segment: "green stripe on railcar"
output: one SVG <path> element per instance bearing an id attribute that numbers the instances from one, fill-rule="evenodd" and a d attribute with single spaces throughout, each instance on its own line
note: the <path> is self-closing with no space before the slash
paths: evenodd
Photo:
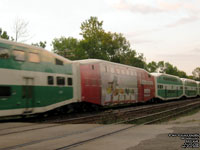
<path id="1" fill-rule="evenodd" d="M 0 97 L 0 110 L 14 109 L 27 108 L 27 107 L 31 108 L 42 107 L 54 104 L 68 100 L 73 98 L 73 88 L 71 87 L 64 87 L 38 86 L 20 86 L 6 85 L 6 87 L 11 87 L 11 95 L 6 97 Z M 24 94 L 24 90 L 28 90 L 31 89 L 31 92 L 27 93 L 29 94 L 27 95 Z M 27 100 L 28 102 L 30 104 L 27 104 Z"/>

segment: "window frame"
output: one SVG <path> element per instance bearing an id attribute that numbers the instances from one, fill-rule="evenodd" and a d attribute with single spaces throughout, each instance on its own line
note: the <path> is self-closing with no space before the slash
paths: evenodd
<path id="1" fill-rule="evenodd" d="M 39 53 L 32 52 L 28 52 L 28 62 L 35 63 L 40 63 L 41 61 Z M 36 54 L 38 57 L 39 62 L 38 60 L 38 62 L 32 61 L 30 61 L 30 54 Z"/>
<path id="2" fill-rule="evenodd" d="M 54 85 L 54 76 L 47 76 L 47 84 L 50 85 Z M 52 79 L 49 79 L 50 78 Z M 53 82 L 50 82 L 51 81 Z"/>
<path id="3" fill-rule="evenodd" d="M 12 87 L 10 86 L 0 86 L 0 89 L 3 88 L 8 88 L 8 93 L 10 94 L 6 95 L 0 95 L 0 98 L 7 98 L 11 96 L 12 96 Z M 1 92 L 0 94 L 2 94 Z M 1 91 L 2 91 L 3 90 L 1 90 Z"/>
<path id="4" fill-rule="evenodd" d="M 55 58 L 55 64 L 58 65 L 63 66 L 64 64 L 65 63 L 61 60 L 57 58 Z M 58 64 L 58 62 L 59 62 L 59 63 Z"/>
<path id="5" fill-rule="evenodd" d="M 20 50 L 14 49 L 12 52 L 14 58 L 12 58 L 16 61 L 20 61 L 25 62 L 26 60 L 26 52 L 22 50 Z M 13 53 L 16 51 L 25 53 L 24 54 L 24 59 L 22 60 L 16 59 L 16 55 Z"/>
<path id="6" fill-rule="evenodd" d="M 0 57 L 0 59 L 9 59 L 10 57 L 10 53 L 9 49 L 2 47 L 0 47 L 0 52 L 1 50 L 7 52 L 4 54 L 8 54 L 8 56 L 9 57 L 5 58 Z"/>
<path id="7" fill-rule="evenodd" d="M 67 80 L 68 87 L 69 86 L 73 86 L 73 78 L 72 77 L 68 77 Z M 69 84 L 69 79 L 71 79 L 70 83 L 72 84 Z"/>
<path id="8" fill-rule="evenodd" d="M 65 77 L 62 76 L 58 76 L 56 77 L 56 83 L 58 86 L 65 86 L 66 85 L 66 80 Z M 65 81 L 63 83 L 60 83 L 60 81 L 59 81 L 60 79 L 64 79 L 63 81 Z M 59 79 L 59 78 L 61 78 Z"/>

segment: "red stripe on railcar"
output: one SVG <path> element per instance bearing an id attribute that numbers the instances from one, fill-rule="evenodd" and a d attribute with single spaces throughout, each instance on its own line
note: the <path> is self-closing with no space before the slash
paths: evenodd
<path id="1" fill-rule="evenodd" d="M 146 72 L 142 71 L 138 71 L 137 74 L 138 91 L 138 102 L 145 102 L 149 100 L 150 100 L 155 97 L 155 81 L 154 77 L 149 74 Z"/>
<path id="2" fill-rule="evenodd" d="M 82 101 L 88 102 L 101 105 L 101 88 L 100 68 L 99 64 L 82 64 L 80 65 L 81 81 L 81 85 Z"/>

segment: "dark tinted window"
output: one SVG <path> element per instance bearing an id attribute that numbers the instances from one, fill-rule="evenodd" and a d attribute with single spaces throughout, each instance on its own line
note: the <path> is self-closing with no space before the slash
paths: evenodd
<path id="1" fill-rule="evenodd" d="M 0 86 L 0 97 L 6 97 L 11 96 L 11 87 L 5 86 Z"/>
<path id="2" fill-rule="evenodd" d="M 55 59 L 56 66 L 57 65 L 63 65 L 63 61 L 59 60 L 60 59 Z"/>
<path id="3" fill-rule="evenodd" d="M 73 83 L 72 78 L 68 78 L 67 81 L 68 79 L 68 85 L 73 85 Z"/>
<path id="4" fill-rule="evenodd" d="M 0 59 L 5 59 L 9 58 L 9 51 L 7 49 L 0 47 Z"/>
<path id="5" fill-rule="evenodd" d="M 48 85 L 53 85 L 54 84 L 54 80 L 53 76 L 48 76 Z"/>
<path id="6" fill-rule="evenodd" d="M 57 77 L 57 85 L 65 85 L 65 78 L 63 77 Z"/>

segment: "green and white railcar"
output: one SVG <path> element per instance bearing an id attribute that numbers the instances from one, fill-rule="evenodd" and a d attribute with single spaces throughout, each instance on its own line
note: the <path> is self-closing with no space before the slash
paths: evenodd
<path id="1" fill-rule="evenodd" d="M 180 98 L 183 96 L 183 83 L 181 79 L 179 77 L 171 75 L 160 73 L 151 73 L 155 78 L 155 87 L 156 91 L 155 93 L 155 97 L 160 99 L 163 100 L 179 99 Z"/>
<path id="2" fill-rule="evenodd" d="M 192 97 L 196 97 L 198 94 L 198 86 L 196 81 L 189 79 L 181 78 L 182 82 L 183 80 L 184 96 L 185 96 L 189 98 Z"/>
<path id="3" fill-rule="evenodd" d="M 76 65 L 69 60 L 45 50 L 41 48 L 5 40 L 0 39 L 0 116 L 8 116 L 13 115 L 38 113 L 43 112 L 74 102 L 78 101 L 79 94 L 77 94 L 78 86 L 77 82 L 78 78 L 77 74 L 79 74 Z"/>

